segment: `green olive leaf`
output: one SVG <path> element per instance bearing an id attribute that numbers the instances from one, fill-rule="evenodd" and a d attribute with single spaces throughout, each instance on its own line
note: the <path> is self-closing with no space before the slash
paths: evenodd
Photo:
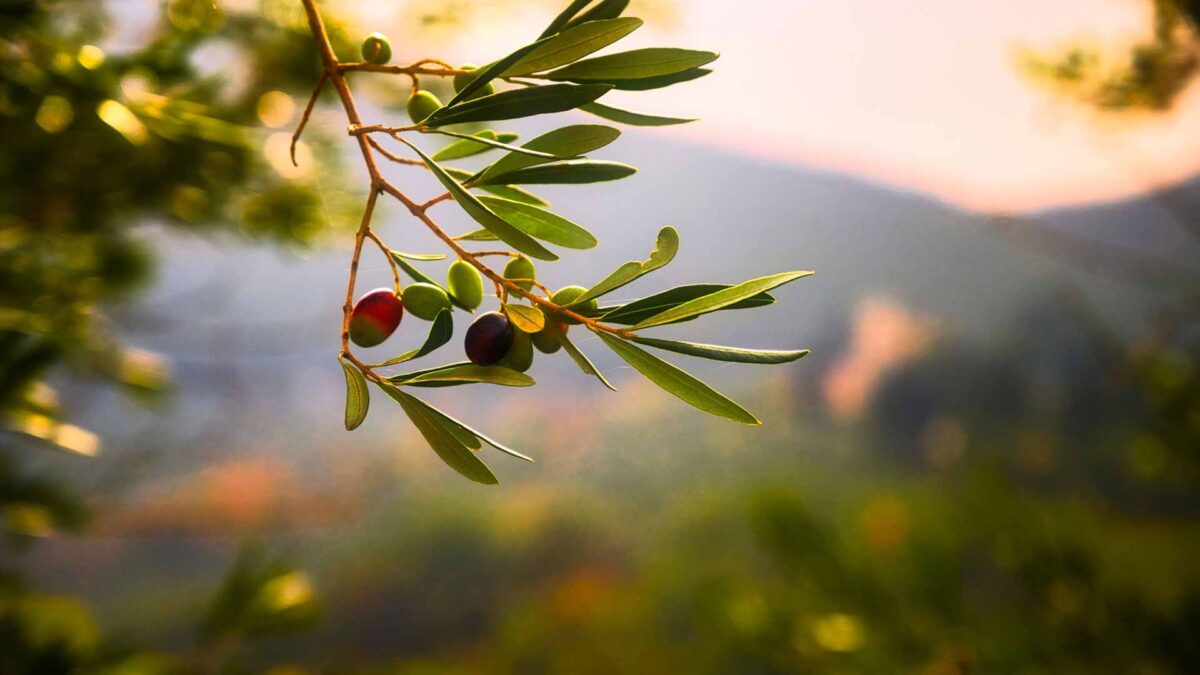
<path id="1" fill-rule="evenodd" d="M 594 84 L 579 85 L 569 84 L 551 84 L 501 92 L 439 109 L 423 122 L 423 126 L 436 127 L 469 122 L 482 122 L 513 119 L 574 109 L 593 102 L 612 89 L 612 85 Z"/>
<path id="2" fill-rule="evenodd" d="M 588 231 L 571 221 L 554 213 L 536 206 L 498 197 L 480 196 L 480 200 L 504 220 L 532 237 L 567 248 L 578 249 L 587 249 L 597 246 L 597 239 Z"/>
<path id="3" fill-rule="evenodd" d="M 545 38 L 520 48 L 499 60 L 485 67 L 478 70 L 476 75 L 449 101 L 443 109 L 454 107 L 465 101 L 473 94 L 485 86 L 510 67 L 541 46 L 550 41 L 550 38 Z"/>
<path id="4" fill-rule="evenodd" d="M 395 384 L 407 386 L 426 386 L 474 383 L 485 383 L 503 386 L 522 387 L 533 386 L 536 382 L 526 374 L 501 366 L 483 366 L 468 362 L 463 362 L 425 371 L 394 376 L 387 379 Z"/>
<path id="5" fill-rule="evenodd" d="M 461 235 L 456 236 L 455 239 L 463 241 L 497 241 L 498 239 L 494 234 L 484 229 L 477 229 Z"/>
<path id="6" fill-rule="evenodd" d="M 523 305 L 505 303 L 502 308 L 516 328 L 526 333 L 532 334 L 541 331 L 545 325 L 545 315 L 536 308 Z"/>
<path id="7" fill-rule="evenodd" d="M 692 284 L 677 287 L 615 307 L 605 308 L 600 315 L 606 323 L 625 325 L 631 325 L 688 301 L 732 287 L 726 284 Z M 776 298 L 764 292 L 722 308 L 724 310 L 749 309 L 775 304 Z M 690 317 L 680 321 L 688 321 L 697 317 Z"/>
<path id="8" fill-rule="evenodd" d="M 386 367 L 400 364 L 426 355 L 445 345 L 453 337 L 453 322 L 451 310 L 443 309 L 437 315 L 431 325 L 429 333 L 421 347 L 408 351 L 379 365 Z"/>
<path id="9" fill-rule="evenodd" d="M 679 118 L 653 115 L 626 110 L 593 102 L 579 107 L 578 109 L 608 120 L 633 126 L 665 126 L 689 123 L 697 120 L 697 118 Z"/>
<path id="10" fill-rule="evenodd" d="M 594 331 L 607 346 L 636 370 L 666 391 L 702 411 L 747 425 L 761 425 L 760 421 L 738 404 L 685 371 L 641 349 L 618 337 L 602 331 Z"/>
<path id="11" fill-rule="evenodd" d="M 619 40 L 643 25 L 642 19 L 632 18 L 614 18 L 589 22 L 571 27 L 562 31 L 542 44 L 504 72 L 504 76 L 519 76 L 548 70 L 571 63 Z"/>
<path id="12" fill-rule="evenodd" d="M 519 459 L 532 463 L 535 462 L 532 458 L 502 444 L 481 433 L 422 400 L 410 397 L 417 404 L 422 406 L 429 412 L 443 421 L 448 426 L 458 431 L 460 436 L 467 436 L 472 437 L 477 441 L 483 441 L 494 448 Z"/>
<path id="13" fill-rule="evenodd" d="M 587 79 L 572 79 L 571 81 L 581 83 L 601 83 L 613 85 L 615 89 L 629 91 L 644 91 L 663 88 L 673 85 L 698 79 L 712 73 L 712 69 L 700 68 L 694 68 L 676 73 L 646 78 L 634 79 L 595 80 Z"/>
<path id="14" fill-rule="evenodd" d="M 585 7 L 592 1 L 590 0 L 573 0 L 564 10 L 557 15 L 539 37 L 544 38 L 553 35 L 559 32 Z"/>
<path id="15" fill-rule="evenodd" d="M 780 364 L 795 361 L 809 354 L 811 350 L 766 350 L 738 348 L 689 342 L 658 339 L 638 336 L 631 339 L 637 343 L 682 354 L 719 361 L 754 364 Z"/>
<path id="16" fill-rule="evenodd" d="M 409 253 L 393 249 L 389 251 L 393 257 L 416 261 L 436 261 L 443 260 L 447 257 L 446 254 L 423 254 Z"/>
<path id="17" fill-rule="evenodd" d="M 620 136 L 620 130 L 603 125 L 582 124 L 559 128 L 541 135 L 524 144 L 523 148 L 561 155 L 582 155 L 610 144 Z M 479 180 L 484 181 L 490 177 L 543 163 L 535 157 L 510 153 L 504 156 L 480 173 Z"/>
<path id="18" fill-rule="evenodd" d="M 813 271 L 792 271 L 750 280 L 722 290 L 691 300 L 642 320 L 632 326 L 632 331 L 668 323 L 710 312 L 723 308 L 795 280 L 812 275 Z"/>
<path id="19" fill-rule="evenodd" d="M 435 161 L 447 161 L 464 158 L 485 152 L 497 147 L 483 143 L 479 139 L 486 138 L 493 140 L 498 140 L 496 132 L 490 129 L 483 129 L 469 138 L 462 138 L 447 145 L 434 152 L 431 156 Z"/>
<path id="20" fill-rule="evenodd" d="M 481 133 L 476 135 L 466 134 L 439 129 L 431 129 L 426 133 L 435 133 L 460 138 L 463 142 L 477 144 L 493 148 L 505 149 L 511 152 L 528 155 L 548 161 L 577 158 L 577 155 L 558 155 L 513 145 L 497 140 L 494 133 L 489 137 Z M 435 152 L 434 159 L 439 159 Z"/>
<path id="21" fill-rule="evenodd" d="M 573 19 L 568 23 L 565 28 L 570 28 L 588 22 L 619 17 L 624 10 L 629 6 L 631 0 L 602 0 L 596 6 Z"/>
<path id="22" fill-rule="evenodd" d="M 599 297 L 623 286 L 650 272 L 660 268 L 671 262 L 678 250 L 679 240 L 677 231 L 673 227 L 667 226 L 661 229 L 656 240 L 656 246 L 645 261 L 629 261 L 623 264 L 608 276 L 592 287 L 575 301 L 572 306 L 580 305 L 591 299 Z"/>
<path id="23" fill-rule="evenodd" d="M 504 198 L 540 207 L 548 207 L 549 203 L 537 195 L 517 187 L 497 185 L 489 185 L 479 188 L 483 190 Z M 474 187 L 474 185 L 467 185 L 468 181 L 476 175 L 468 171 L 452 167 L 446 166 L 442 168 L 466 187 Z M 493 236 L 492 240 L 498 239 Z"/>
<path id="24" fill-rule="evenodd" d="M 567 336 L 565 332 L 558 335 L 558 339 L 562 345 L 564 350 L 577 365 L 583 373 L 597 377 L 605 387 L 612 391 L 616 392 L 617 388 L 610 383 L 591 361 Z"/>
<path id="25" fill-rule="evenodd" d="M 482 185 L 497 184 L 503 185 L 526 184 L 584 184 L 617 180 L 630 176 L 637 172 L 636 168 L 619 162 L 586 160 L 570 160 L 547 164 L 542 164 L 507 172 L 481 179 L 478 184 Z"/>
<path id="26" fill-rule="evenodd" d="M 465 477 L 480 484 L 495 485 L 499 482 L 494 473 L 483 463 L 463 440 L 461 431 L 453 427 L 445 420 L 432 412 L 428 406 L 394 386 L 380 384 L 386 394 L 398 403 L 434 451 L 446 464 Z"/>
<path id="27" fill-rule="evenodd" d="M 347 389 L 347 394 L 345 412 L 345 426 L 348 431 L 356 429 L 365 419 L 369 408 L 369 392 L 366 380 L 361 371 L 355 366 L 339 358 L 339 362 L 344 371 Z"/>
<path id="28" fill-rule="evenodd" d="M 543 77 L 552 80 L 591 80 L 596 81 L 644 79 L 671 75 L 703 66 L 717 59 L 720 55 L 712 52 L 672 48 L 646 48 L 596 57 L 576 62 L 553 71 Z"/>
<path id="29" fill-rule="evenodd" d="M 464 211 L 486 229 L 517 250 L 538 259 L 550 261 L 557 260 L 558 256 L 544 247 L 533 239 L 505 221 L 494 213 L 415 145 L 403 138 L 398 138 L 417 153 Z"/>

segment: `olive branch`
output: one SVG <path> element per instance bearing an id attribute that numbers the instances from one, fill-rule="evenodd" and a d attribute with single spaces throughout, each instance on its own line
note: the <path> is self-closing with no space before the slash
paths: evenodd
<path id="1" fill-rule="evenodd" d="M 648 259 L 627 262 L 591 287 L 569 286 L 554 292 L 537 280 L 531 258 L 551 263 L 559 257 L 540 242 L 571 248 L 591 248 L 598 242 L 586 229 L 547 209 L 549 203 L 518 185 L 594 183 L 625 178 L 637 170 L 621 163 L 585 159 L 584 154 L 610 144 L 621 132 L 604 124 L 560 127 L 519 146 L 516 133 L 489 130 L 469 134 L 446 128 L 469 123 L 492 122 L 579 109 L 608 120 L 635 126 L 662 126 L 695 120 L 643 114 L 599 104 L 596 100 L 613 89 L 646 91 L 706 76 L 716 53 L 671 48 L 640 49 L 584 59 L 641 26 L 641 19 L 621 16 L 629 0 L 573 0 L 533 42 L 481 68 L 459 67 L 431 58 L 403 66 L 388 64 L 392 50 L 386 38 L 374 33 L 362 42 L 362 62 L 340 62 L 313 0 L 301 0 L 323 67 L 292 138 L 292 153 L 325 85 L 334 87 L 370 177 L 370 188 L 351 257 L 343 312 L 339 358 L 347 381 L 346 427 L 350 431 L 363 422 L 369 409 L 369 381 L 398 403 L 439 457 L 470 480 L 490 485 L 499 481 L 477 455 L 485 444 L 515 457 L 533 461 L 408 393 L 413 388 L 483 383 L 530 387 L 535 381 L 524 373 L 532 362 L 532 346 L 547 354 L 562 349 L 583 371 L 616 390 L 567 336 L 570 325 L 582 325 L 636 370 L 667 391 L 704 412 L 754 426 L 761 422 L 743 407 L 676 366 L 635 345 L 728 362 L 776 364 L 797 360 L 809 352 L 747 349 L 644 337 L 641 330 L 689 320 L 717 310 L 754 308 L 776 302 L 768 291 L 813 272 L 797 270 L 733 284 L 682 285 L 623 305 L 600 306 L 598 299 L 671 262 L 679 248 L 678 232 L 664 226 Z M 391 249 L 371 228 L 372 215 L 381 194 L 397 200 L 456 256 L 446 286 L 437 283 L 412 263 L 442 260 L 446 255 L 405 253 Z M 399 75 L 411 78 L 410 125 L 364 124 L 345 74 L 352 72 Z M 451 340 L 454 309 L 472 312 L 482 301 L 482 277 L 493 284 L 501 307 L 478 317 L 466 333 L 467 361 L 395 375 L 379 372 L 431 353 Z M 365 347 L 380 343 L 394 331 L 405 311 L 433 323 L 423 345 L 382 363 L 366 363 L 353 353 L 351 341 Z M 433 173 L 446 191 L 422 202 L 414 199 L 381 175 L 377 156 L 398 164 L 423 167 Z M 361 254 L 370 240 L 389 262 L 393 285 L 354 299 Z M 482 229 L 452 237 L 430 215 L 431 207 L 454 200 Z M 507 151 L 500 159 L 475 173 L 446 165 L 450 161 L 495 150 Z M 444 105 L 419 83 L 423 77 L 454 78 L 455 96 Z M 414 135 L 439 134 L 455 140 L 430 156 L 410 140 Z M 465 243 L 486 241 L 506 244 L 510 249 L 470 251 Z M 509 260 L 502 273 L 480 260 L 493 255 Z M 393 140 L 417 157 L 409 157 L 387 148 L 381 139 Z M 416 282 L 404 288 L 401 273 Z M 497 82 L 514 87 L 497 92 Z"/>

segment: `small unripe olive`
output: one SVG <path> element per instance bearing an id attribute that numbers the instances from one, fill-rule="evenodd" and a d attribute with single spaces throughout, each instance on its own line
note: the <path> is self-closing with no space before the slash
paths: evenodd
<path id="1" fill-rule="evenodd" d="M 498 364 L 523 373 L 531 367 L 534 356 L 531 335 L 520 330 L 516 330 L 510 348 Z"/>
<path id="2" fill-rule="evenodd" d="M 535 333 L 531 336 L 532 344 L 540 351 L 547 354 L 552 354 L 558 351 L 562 347 L 558 336 L 565 335 L 568 329 L 566 325 L 561 323 L 555 318 L 549 315 L 543 310 L 543 315 L 546 317 L 545 324 L 542 330 Z"/>
<path id="3" fill-rule="evenodd" d="M 464 343 L 465 352 L 470 361 L 479 365 L 492 365 L 498 363 L 508 352 L 514 342 L 516 330 L 508 317 L 499 312 L 488 312 L 479 316 L 466 331 Z"/>
<path id="4" fill-rule="evenodd" d="M 404 288 L 402 298 L 405 306 L 412 315 L 424 320 L 431 321 L 444 309 L 449 309 L 451 305 L 446 291 L 435 285 L 427 283 L 414 283 Z"/>
<path id="5" fill-rule="evenodd" d="M 587 289 L 580 286 L 573 285 L 560 288 L 551 298 L 552 302 L 562 307 L 566 308 L 577 299 L 586 293 Z M 592 298 L 579 307 L 569 308 L 573 311 L 581 314 L 585 314 L 598 308 L 598 299 Z M 564 315 L 560 318 L 565 323 L 573 325 L 580 324 L 579 320 Z"/>
<path id="6" fill-rule="evenodd" d="M 458 260 L 450 265 L 447 275 L 447 288 L 463 307 L 473 310 L 481 304 L 483 297 L 483 283 L 479 272 L 470 264 L 462 260 Z"/>
<path id="7" fill-rule="evenodd" d="M 353 307 L 349 327 L 349 337 L 359 347 L 370 347 L 378 345 L 388 338 L 397 328 L 403 316 L 404 305 L 392 288 L 380 288 L 369 292 L 360 297 Z"/>
<path id="8" fill-rule="evenodd" d="M 363 40 L 361 47 L 361 52 L 363 60 L 369 63 L 381 65 L 389 62 L 392 54 L 390 42 L 387 37 L 380 33 L 372 33 Z"/>
<path id="9" fill-rule="evenodd" d="M 460 91 L 476 78 L 470 74 L 456 75 L 453 79 L 453 87 L 456 92 Z M 494 94 L 495 90 L 493 83 L 489 82 L 466 98 L 470 100 L 484 96 Z M 467 71 L 473 71 L 477 70 L 477 66 L 470 64 L 463 64 L 459 69 Z"/>
<path id="10" fill-rule="evenodd" d="M 407 112 L 414 124 L 419 123 L 423 121 L 443 106 L 441 102 L 432 92 L 424 90 L 418 90 L 409 99 L 406 106 Z"/>
<path id="11" fill-rule="evenodd" d="M 508 279 L 527 279 L 532 280 L 536 278 L 536 271 L 533 263 L 529 258 L 523 257 L 511 258 L 505 266 L 503 272 L 503 276 Z M 532 288 L 532 281 L 524 281 L 516 284 L 521 288 L 528 291 Z"/>

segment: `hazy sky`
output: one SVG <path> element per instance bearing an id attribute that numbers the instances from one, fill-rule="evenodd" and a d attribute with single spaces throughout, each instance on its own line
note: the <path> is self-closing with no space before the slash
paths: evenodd
<path id="1" fill-rule="evenodd" d="M 1131 195 L 1193 174 L 1200 164 L 1200 89 L 1190 88 L 1172 113 L 1115 118 L 1092 112 L 1030 84 L 1016 68 L 1020 48 L 1054 51 L 1074 43 L 1126 45 L 1149 32 L 1151 18 L 1148 0 L 740 0 L 681 0 L 674 3 L 674 19 L 649 24 L 622 43 L 630 46 L 677 45 L 722 51 L 715 76 L 659 92 L 610 95 L 607 101 L 647 112 L 701 114 L 702 123 L 652 132 L 739 149 L 768 158 L 843 171 L 930 194 L 970 208 L 1025 209 Z M 371 24 L 411 35 L 402 57 L 433 46 L 451 58 L 486 58 L 510 48 L 548 15 L 552 3 L 531 2 L 501 11 L 486 0 L 472 4 L 479 13 L 446 44 L 444 35 L 431 30 L 411 37 L 415 16 L 400 2 L 369 2 L 360 8 Z"/>

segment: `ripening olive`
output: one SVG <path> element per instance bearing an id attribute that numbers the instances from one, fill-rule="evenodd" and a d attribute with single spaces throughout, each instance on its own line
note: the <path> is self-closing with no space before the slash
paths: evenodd
<path id="1" fill-rule="evenodd" d="M 403 315 L 404 305 L 392 288 L 380 288 L 369 292 L 360 297 L 353 307 L 349 327 L 349 337 L 359 347 L 370 347 L 378 345 L 388 338 L 397 328 Z"/>
<path id="2" fill-rule="evenodd" d="M 456 75 L 453 79 L 453 87 L 456 92 L 460 91 L 476 78 L 470 74 Z M 489 82 L 466 98 L 470 100 L 483 96 L 494 94 L 495 90 L 493 83 Z M 470 64 L 463 64 L 460 69 L 466 71 L 473 71 L 477 70 L 477 66 Z"/>
<path id="3" fill-rule="evenodd" d="M 447 275 L 447 288 L 463 307 L 473 310 L 481 304 L 483 297 L 483 283 L 479 272 L 470 264 L 462 260 L 458 260 L 450 265 Z"/>
<path id="4" fill-rule="evenodd" d="M 380 33 L 372 33 L 365 37 L 361 46 L 361 52 L 363 60 L 369 63 L 381 65 L 389 62 L 392 54 L 390 42 L 387 37 Z"/>
<path id="5" fill-rule="evenodd" d="M 580 286 L 571 285 L 561 288 L 551 297 L 551 301 L 556 304 L 563 307 L 567 307 L 577 299 L 586 293 L 587 289 Z M 598 302 L 594 297 L 578 307 L 569 308 L 578 313 L 585 314 L 598 308 Z M 564 316 L 560 319 L 565 323 L 573 325 L 580 324 L 579 320 L 569 317 Z"/>
<path id="6" fill-rule="evenodd" d="M 566 334 L 568 327 L 543 311 L 543 315 L 546 317 L 545 324 L 542 330 L 535 333 L 531 336 L 532 344 L 540 351 L 547 354 L 552 354 L 558 351 L 561 347 L 559 336 Z"/>
<path id="7" fill-rule="evenodd" d="M 534 265 L 530 259 L 522 256 L 511 259 L 505 266 L 503 272 L 504 277 L 508 279 L 527 279 L 532 280 L 536 278 L 536 273 Z M 523 289 L 529 291 L 532 287 L 532 281 L 518 282 L 516 285 Z"/>
<path id="8" fill-rule="evenodd" d="M 534 356 L 531 336 L 523 331 L 516 329 L 510 348 L 498 364 L 520 372 L 525 372 L 531 367 Z"/>
<path id="9" fill-rule="evenodd" d="M 431 92 L 424 90 L 418 90 L 409 99 L 406 106 L 407 112 L 409 116 L 414 123 L 420 123 L 442 107 L 441 101 Z"/>
<path id="10" fill-rule="evenodd" d="M 444 309 L 449 309 L 451 305 L 446 291 L 435 285 L 427 283 L 414 283 L 404 288 L 402 298 L 405 306 L 412 315 L 424 320 L 431 321 Z"/>
<path id="11" fill-rule="evenodd" d="M 513 344 L 516 331 L 508 317 L 498 312 L 488 312 L 479 316 L 466 331 L 464 344 L 466 355 L 471 362 L 480 365 L 489 365 L 496 364 L 506 355 Z"/>

